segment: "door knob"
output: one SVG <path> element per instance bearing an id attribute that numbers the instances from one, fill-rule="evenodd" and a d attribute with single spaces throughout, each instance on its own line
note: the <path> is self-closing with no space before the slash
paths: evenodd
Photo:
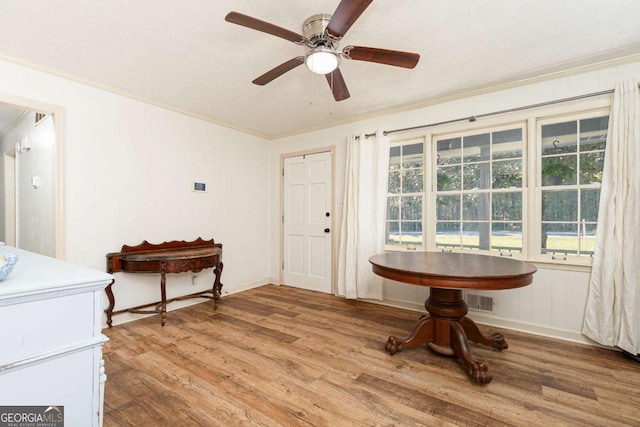
<path id="1" fill-rule="evenodd" d="M 324 231 L 325 233 L 329 233 L 330 231 L 330 229 L 329 228 L 325 228 Z"/>

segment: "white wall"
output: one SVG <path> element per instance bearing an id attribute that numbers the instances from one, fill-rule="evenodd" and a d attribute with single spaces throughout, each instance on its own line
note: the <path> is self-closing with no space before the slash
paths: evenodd
<path id="1" fill-rule="evenodd" d="M 31 147 L 28 151 L 16 152 L 15 162 L 18 175 L 16 182 L 16 188 L 17 210 L 19 214 L 17 221 L 17 241 L 20 248 L 45 255 L 53 256 L 52 237 L 53 233 L 52 210 L 52 195 L 53 190 L 52 169 L 53 151 L 55 144 L 55 136 L 52 117 L 46 117 L 35 125 L 35 112 L 30 112 L 22 117 L 0 140 L 1 153 L 9 153 L 16 150 L 14 145 L 28 136 Z M 4 202 L 5 198 L 3 193 L 3 203 L 0 203 L 0 222 L 4 237 L 5 215 Z M 40 178 L 40 184 L 37 188 L 31 184 L 34 177 Z M 0 176 L 4 176 L 4 165 L 0 163 Z M 0 191 L 4 192 L 4 185 Z"/>
<path id="2" fill-rule="evenodd" d="M 602 65 L 553 77 L 546 77 L 464 98 L 438 102 L 419 108 L 280 139 L 272 142 L 271 157 L 271 168 L 277 170 L 282 155 L 301 150 L 312 150 L 316 147 L 336 146 L 336 190 L 334 194 L 336 209 L 334 213 L 334 239 L 339 239 L 338 235 L 344 190 L 344 175 L 347 135 L 411 127 L 440 122 L 586 94 L 613 89 L 617 81 L 640 75 L 640 63 L 636 57 L 635 62 Z M 587 341 L 580 333 L 586 300 L 589 270 L 584 268 L 567 268 L 545 265 L 538 265 L 539 270 L 534 277 L 534 283 L 526 288 L 491 293 L 496 299 L 496 311 L 494 315 L 471 316 L 486 323 L 579 341 Z M 418 309 L 422 308 L 429 289 L 398 283 L 386 282 L 384 292 L 384 303 Z M 271 202 L 272 219 L 271 226 L 273 236 L 278 236 L 280 232 L 279 215 L 280 209 L 278 197 L 272 197 Z M 394 135 L 401 139 L 441 132 L 444 126 Z M 275 283 L 279 279 L 280 253 L 274 250 L 271 261 L 271 276 Z M 280 190 L 280 177 L 276 174 L 271 176 L 271 191 L 275 196 Z M 546 111 L 571 110 L 571 105 L 560 105 L 556 107 L 547 107 Z M 513 120 L 516 114 L 486 120 Z M 472 126 L 482 126 L 486 119 L 480 119 Z"/>
<path id="3" fill-rule="evenodd" d="M 65 258 L 69 261 L 104 271 L 106 266 L 105 254 L 119 250 L 123 244 L 136 245 L 144 239 L 156 244 L 167 240 L 192 240 L 198 237 L 211 238 L 224 245 L 223 292 L 231 292 L 266 283 L 270 275 L 271 232 L 270 223 L 270 164 L 264 160 L 269 156 L 269 142 L 260 138 L 13 63 L 0 60 L 0 102 L 17 103 L 43 103 L 59 110 L 55 126 L 62 126 L 64 157 L 63 181 L 65 229 L 64 238 Z M 117 309 L 159 300 L 159 276 L 117 273 L 114 288 Z M 173 295 L 205 289 L 212 283 L 211 269 L 199 273 L 198 286 L 192 286 L 190 274 L 168 276 L 168 295 Z M 196 180 L 208 183 L 208 191 L 203 194 L 191 192 L 191 183 Z"/>

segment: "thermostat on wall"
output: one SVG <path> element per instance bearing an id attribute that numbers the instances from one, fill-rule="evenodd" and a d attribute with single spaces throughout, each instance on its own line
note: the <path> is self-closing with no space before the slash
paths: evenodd
<path id="1" fill-rule="evenodd" d="M 197 192 L 206 192 L 206 183 L 202 182 L 193 182 L 193 184 L 192 191 Z"/>

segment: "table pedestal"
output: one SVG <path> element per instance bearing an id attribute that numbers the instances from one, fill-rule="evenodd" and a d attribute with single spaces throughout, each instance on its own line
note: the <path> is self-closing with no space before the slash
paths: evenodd
<path id="1" fill-rule="evenodd" d="M 462 297 L 462 291 L 458 289 L 446 289 L 431 287 L 429 297 L 425 303 L 425 307 L 429 315 L 421 318 L 409 336 L 403 339 L 390 336 L 385 346 L 386 350 L 392 355 L 405 349 L 426 343 L 434 352 L 450 356 L 457 356 L 468 371 L 469 376 L 476 382 L 482 384 L 490 383 L 492 377 L 488 372 L 488 367 L 485 362 L 474 360 L 469 347 L 468 340 L 501 350 L 509 348 L 502 334 L 496 332 L 490 337 L 485 337 L 474 322 L 469 318 L 465 317 L 468 312 L 468 307 Z"/>

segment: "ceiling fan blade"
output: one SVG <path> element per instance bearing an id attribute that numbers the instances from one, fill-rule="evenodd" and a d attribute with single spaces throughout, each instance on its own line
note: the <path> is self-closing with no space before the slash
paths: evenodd
<path id="1" fill-rule="evenodd" d="M 344 79 L 338 67 L 334 71 L 325 75 L 328 83 L 332 91 L 335 101 L 341 101 L 349 98 L 350 94 L 347 87 Z"/>
<path id="2" fill-rule="evenodd" d="M 231 12 L 225 16 L 225 21 L 263 32 L 288 40 L 295 43 L 304 43 L 305 39 L 303 36 L 294 32 L 267 22 L 236 12 Z"/>
<path id="3" fill-rule="evenodd" d="M 344 36 L 358 18 L 370 4 L 374 0 L 342 0 L 333 14 L 327 26 L 327 32 L 333 36 L 333 37 L 340 38 Z"/>
<path id="4" fill-rule="evenodd" d="M 252 83 L 258 85 L 265 85 L 283 74 L 291 70 L 304 63 L 304 56 L 299 56 L 283 63 L 267 72 L 259 77 L 253 80 Z"/>
<path id="5" fill-rule="evenodd" d="M 416 66 L 420 58 L 420 54 L 414 53 L 376 48 L 357 46 L 348 46 L 342 51 L 349 59 L 372 62 L 413 69 Z"/>

